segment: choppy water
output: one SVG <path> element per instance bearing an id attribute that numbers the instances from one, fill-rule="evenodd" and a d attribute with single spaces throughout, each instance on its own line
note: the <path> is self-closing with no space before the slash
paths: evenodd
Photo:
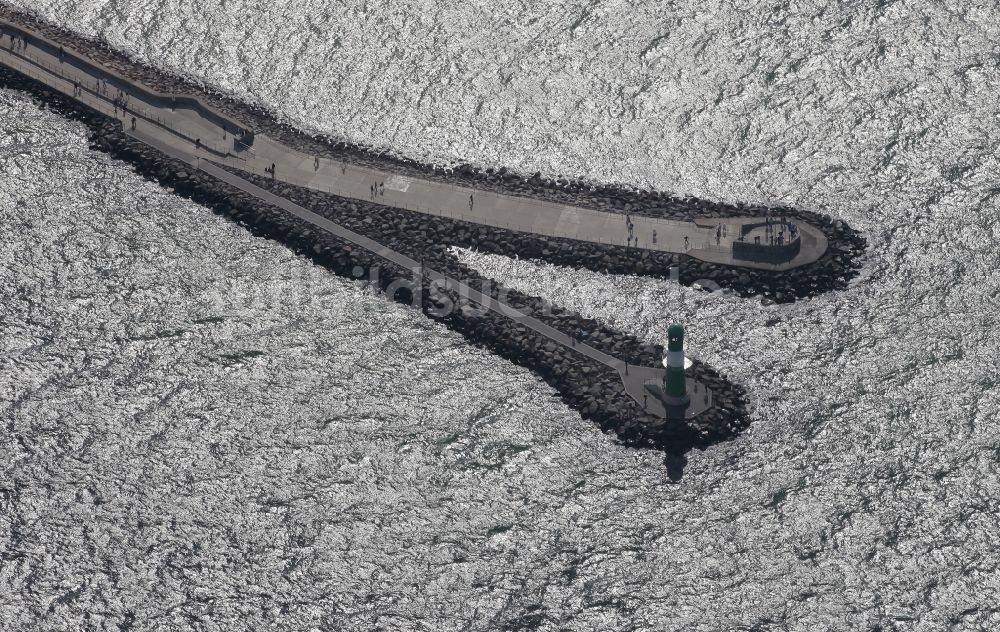
<path id="1" fill-rule="evenodd" d="M 846 292 L 780 308 L 682 290 L 665 282 L 599 275 L 465 253 L 466 258 L 495 277 L 650 338 L 661 336 L 667 316 L 684 318 L 693 352 L 749 386 L 755 423 L 745 437 L 691 457 L 682 483 L 670 485 L 657 455 L 621 450 L 559 403 L 533 375 L 474 348 L 428 321 L 330 275 L 141 180 L 87 147 L 81 130 L 9 92 L 0 97 L 3 327 L 0 582 L 2 628 L 112 628 L 132 617 L 139 629 L 257 629 L 272 622 L 285 629 L 487 629 L 535 624 L 542 629 L 990 629 L 1000 626 L 997 538 L 1000 449 L 998 369 L 998 132 L 995 99 L 1000 18 L 994 7 L 913 1 L 878 4 L 562 3 L 206 2 L 17 0 L 62 25 L 103 36 L 138 59 L 184 72 L 281 112 L 299 125 L 437 161 L 453 159 L 639 184 L 717 199 L 782 202 L 844 217 L 867 234 L 873 247 L 865 279 Z"/>

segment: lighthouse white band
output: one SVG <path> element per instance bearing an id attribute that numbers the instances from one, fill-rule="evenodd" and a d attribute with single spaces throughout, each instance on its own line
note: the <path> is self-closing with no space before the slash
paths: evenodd
<path id="1" fill-rule="evenodd" d="M 666 367 L 683 368 L 684 366 L 684 356 L 683 351 L 667 351 L 666 360 Z"/>
<path id="2" fill-rule="evenodd" d="M 684 359 L 684 369 L 686 370 L 692 366 L 693 362 L 690 358 L 686 357 Z M 662 366 L 668 367 L 668 358 L 664 357 L 662 361 Z"/>

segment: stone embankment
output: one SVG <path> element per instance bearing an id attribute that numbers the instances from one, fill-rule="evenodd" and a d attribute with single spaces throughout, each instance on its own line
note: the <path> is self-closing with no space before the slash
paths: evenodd
<path id="1" fill-rule="evenodd" d="M 746 427 L 745 392 L 709 367 L 697 362 L 687 372 L 712 389 L 716 405 L 698 417 L 681 422 L 664 422 L 647 414 L 626 392 L 617 372 L 494 312 L 460 309 L 469 303 L 460 296 L 422 281 L 419 306 L 425 313 L 437 310 L 446 299 L 460 308 L 449 310 L 437 319 L 471 341 L 537 373 L 558 392 L 565 403 L 629 446 L 654 448 L 675 454 L 730 438 Z M 54 109 L 85 124 L 91 130 L 93 147 L 130 163 L 138 173 L 247 227 L 257 235 L 273 238 L 339 275 L 373 280 L 383 290 L 413 276 L 412 271 L 400 269 L 375 254 L 352 245 L 242 191 L 166 156 L 124 133 L 120 124 L 15 72 L 0 67 L 0 85 L 29 92 Z M 290 186 L 279 191 L 304 205 L 456 278 L 471 284 L 486 280 L 461 264 L 436 237 L 439 232 L 454 228 L 421 216 L 419 222 L 409 211 L 327 196 Z M 656 366 L 663 354 L 662 346 L 645 343 L 573 313 L 545 304 L 540 298 L 509 291 L 505 301 L 565 332 L 586 331 L 588 344 L 636 365 Z M 404 289 L 390 296 L 396 301 L 411 302 L 413 293 Z M 484 235 L 513 242 L 519 236 Z M 269 184 L 264 178 L 253 178 L 258 185 Z"/>
<path id="2" fill-rule="evenodd" d="M 160 91 L 197 96 L 218 110 L 287 145 L 317 156 L 370 166 L 407 175 L 612 212 L 686 220 L 705 218 L 760 216 L 784 217 L 821 228 L 830 243 L 826 253 L 813 263 L 782 272 L 733 267 L 700 261 L 687 256 L 557 239 L 515 240 L 527 248 L 519 251 L 501 239 L 463 240 L 465 245 L 486 251 L 542 259 L 553 263 L 613 273 L 670 277 L 672 270 L 682 284 L 726 288 L 746 297 L 760 297 L 766 302 L 788 302 L 844 288 L 858 274 L 866 247 L 866 239 L 845 223 L 814 212 L 790 208 L 720 203 L 613 185 L 602 185 L 566 178 L 543 179 L 539 172 L 530 176 L 516 174 L 504 168 L 482 170 L 465 163 L 443 167 L 424 164 L 327 137 L 306 134 L 260 108 L 251 106 L 220 94 L 207 92 L 204 87 L 188 80 L 135 63 L 116 51 L 0 5 L 0 15 L 24 24 L 67 46 L 87 51 L 89 56 L 123 75 Z"/>

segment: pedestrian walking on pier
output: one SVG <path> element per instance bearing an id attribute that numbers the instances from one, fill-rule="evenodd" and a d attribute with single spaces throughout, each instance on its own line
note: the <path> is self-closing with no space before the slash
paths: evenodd
<path id="1" fill-rule="evenodd" d="M 276 165 L 273 163 L 272 162 L 271 168 L 271 172 L 272 180 L 274 180 L 276 176 L 275 177 Z"/>
<path id="2" fill-rule="evenodd" d="M 371 185 L 370 186 L 370 199 L 374 201 L 375 193 L 375 185 L 373 184 Z"/>
<path id="3" fill-rule="evenodd" d="M 469 210 L 472 211 L 474 204 L 474 198 L 472 194 L 470 194 L 469 199 Z"/>
<path id="4" fill-rule="evenodd" d="M 380 182 L 379 185 L 379 195 L 384 196 L 384 182 Z"/>
<path id="5" fill-rule="evenodd" d="M 685 236 L 684 239 L 684 248 L 686 252 L 689 248 L 689 240 L 688 236 Z"/>
<path id="6" fill-rule="evenodd" d="M 136 118 L 133 116 L 131 119 L 131 128 L 133 131 L 136 130 Z"/>

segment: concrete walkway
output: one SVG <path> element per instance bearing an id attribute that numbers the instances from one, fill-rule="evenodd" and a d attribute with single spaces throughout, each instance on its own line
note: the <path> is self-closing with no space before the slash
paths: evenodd
<path id="1" fill-rule="evenodd" d="M 6 36 L 0 38 L 0 61 L 21 71 L 30 66 L 46 75 L 46 81 L 88 105 L 122 121 L 129 130 L 134 116 L 137 128 L 168 146 L 250 172 L 270 176 L 270 165 L 276 165 L 274 177 L 278 180 L 355 199 L 366 200 L 427 214 L 437 215 L 547 236 L 623 246 L 628 246 L 628 231 L 624 215 L 408 177 L 366 167 L 327 160 L 303 153 L 258 133 L 250 150 L 238 150 L 233 132 L 246 126 L 193 97 L 166 95 L 126 79 L 77 52 L 66 49 L 61 56 L 59 46 L 22 27 L 0 20 Z M 685 253 L 697 259 L 722 264 L 772 270 L 790 269 L 815 261 L 827 250 L 827 241 L 821 230 L 799 223 L 803 247 L 793 260 L 775 264 L 734 259 L 731 244 L 740 233 L 741 224 L 759 222 L 760 218 L 724 218 L 689 222 L 631 215 L 638 248 L 674 253 Z M 18 47 L 10 34 L 20 32 L 29 34 L 28 47 Z M 120 95 L 127 98 L 127 112 L 112 103 Z M 723 238 L 716 240 L 718 226 L 725 225 Z M 380 191 L 372 198 L 372 184 Z"/>
<path id="2" fill-rule="evenodd" d="M 213 163 L 225 157 L 221 137 L 214 139 L 208 134 L 218 127 L 209 120 L 200 116 L 187 120 L 182 107 L 175 112 L 156 112 L 179 125 L 183 119 L 185 133 L 203 134 L 199 148 L 179 134 L 170 132 L 160 125 L 151 125 L 149 119 L 131 131 L 131 114 L 125 116 L 126 132 L 148 145 L 164 153 L 260 199 L 276 206 L 320 229 L 339 237 L 413 273 L 413 280 L 422 276 L 500 315 L 539 333 L 553 342 L 601 363 L 618 372 L 628 393 L 654 415 L 662 417 L 667 413 L 661 403 L 648 395 L 644 384 L 651 380 L 662 380 L 664 369 L 656 367 L 635 367 L 581 342 L 574 342 L 570 336 L 511 306 L 503 303 L 433 269 L 422 267 L 420 263 L 377 242 L 259 187 Z M 58 59 L 47 58 L 44 53 L 10 50 L 10 25 L 4 25 L 4 36 L 0 38 L 0 63 L 31 77 L 110 116 L 121 113 L 111 101 L 117 94 L 116 88 L 103 88 L 103 76 L 89 76 L 90 88 L 83 87 L 84 77 L 69 79 Z M 711 405 L 711 391 L 697 380 L 688 378 L 688 391 L 697 395 L 684 413 L 684 417 L 693 417 Z M 355 182 L 360 187 L 371 172 L 358 168 L 338 167 L 341 171 L 341 183 Z M 407 183 L 388 176 L 386 188 L 404 195 L 410 190 Z M 504 207 L 503 196 L 499 196 L 490 207 L 496 211 Z M 455 189 L 450 196 L 462 196 L 465 192 Z M 304 170 L 291 170 L 301 175 Z M 512 198 L 520 204 L 522 198 Z"/>

